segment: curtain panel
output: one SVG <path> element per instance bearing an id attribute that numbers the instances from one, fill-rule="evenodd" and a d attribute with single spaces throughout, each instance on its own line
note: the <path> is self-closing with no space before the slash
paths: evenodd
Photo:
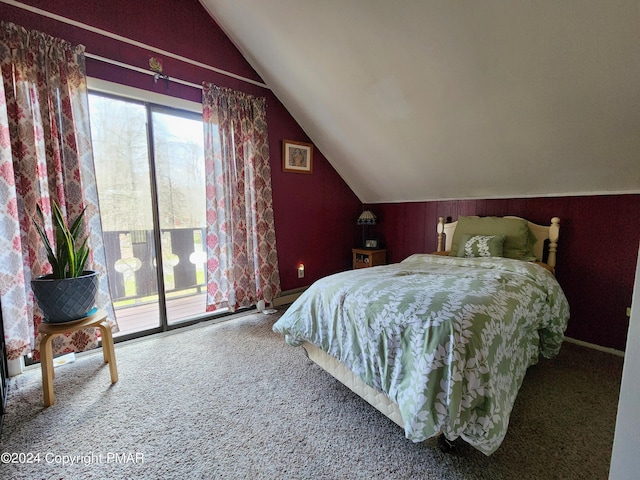
<path id="1" fill-rule="evenodd" d="M 276 248 L 266 114 L 266 99 L 205 83 L 203 87 L 203 114 L 205 151 L 207 232 L 206 236 L 207 256 L 207 311 L 214 311 L 225 307 L 233 311 L 238 308 L 251 306 L 262 300 L 269 304 L 280 292 L 280 281 Z"/>
<path id="2" fill-rule="evenodd" d="M 85 230 L 89 235 L 91 254 L 88 265 L 100 273 L 97 305 L 107 310 L 110 319 L 115 319 L 108 283 L 91 143 L 85 69 L 84 48 L 36 31 L 30 31 L 10 23 L 2 22 L 0 26 L 0 64 L 3 82 L 0 86 L 0 204 L 0 291 L 8 358 L 15 359 L 32 351 L 35 359 L 39 359 L 37 326 L 42 320 L 42 314 L 34 300 L 30 285 L 31 278 L 51 272 L 46 253 L 32 222 L 38 203 L 48 215 L 46 229 L 51 235 L 53 230 L 50 216 L 52 199 L 58 202 L 68 219 L 75 219 L 86 205 Z M 53 342 L 54 353 L 80 351 L 95 347 L 99 338 L 98 329 L 87 329 L 68 336 L 57 336 Z"/>

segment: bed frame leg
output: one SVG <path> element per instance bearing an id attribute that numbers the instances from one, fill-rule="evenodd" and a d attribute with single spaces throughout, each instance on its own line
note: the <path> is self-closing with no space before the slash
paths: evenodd
<path id="1" fill-rule="evenodd" d="M 455 449 L 455 444 L 447 439 L 444 434 L 440 434 L 438 437 L 438 445 L 440 449 L 443 453 L 450 453 L 452 449 Z"/>

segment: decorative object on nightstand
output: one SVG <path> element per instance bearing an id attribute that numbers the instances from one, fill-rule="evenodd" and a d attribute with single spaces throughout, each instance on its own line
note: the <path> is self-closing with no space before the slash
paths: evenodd
<path id="1" fill-rule="evenodd" d="M 386 264 L 386 249 L 372 249 L 366 248 L 362 249 L 358 248 L 352 248 L 353 260 L 353 269 L 372 267 Z"/>
<path id="2" fill-rule="evenodd" d="M 364 210 L 360 215 L 357 220 L 357 224 L 362 226 L 362 247 L 367 248 L 379 248 L 378 239 L 369 238 L 369 226 L 377 224 L 377 219 L 375 215 L 372 211 L 368 210 Z"/>
<path id="3" fill-rule="evenodd" d="M 377 239 L 366 239 L 365 242 L 364 248 L 378 249 L 379 245 L 379 243 Z"/>

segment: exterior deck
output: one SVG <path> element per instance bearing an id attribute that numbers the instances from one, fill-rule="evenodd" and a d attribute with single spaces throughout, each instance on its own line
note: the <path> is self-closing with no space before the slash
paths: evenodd
<path id="1" fill-rule="evenodd" d="M 120 337 L 160 327 L 160 313 L 158 299 L 158 283 L 153 230 L 122 231 L 103 231 L 111 292 L 120 331 L 114 337 Z M 175 228 L 161 230 L 165 289 L 167 297 L 167 316 L 169 326 L 206 315 L 206 290 L 205 271 L 206 255 L 203 249 L 204 228 Z"/>
<path id="2" fill-rule="evenodd" d="M 159 304 L 155 302 L 138 305 L 116 308 L 116 317 L 120 331 L 113 336 L 116 337 L 160 327 L 159 308 Z M 167 299 L 167 306 L 168 316 L 170 325 L 180 323 L 180 321 L 186 320 L 201 315 L 205 312 L 206 292 L 201 292 L 191 295 Z"/>

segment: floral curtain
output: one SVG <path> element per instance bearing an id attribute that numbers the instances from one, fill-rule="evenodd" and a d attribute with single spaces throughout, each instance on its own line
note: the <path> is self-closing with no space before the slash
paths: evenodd
<path id="1" fill-rule="evenodd" d="M 34 300 L 30 285 L 31 278 L 51 272 L 44 249 L 32 221 L 38 203 L 49 213 L 52 199 L 57 201 L 69 219 L 74 219 L 86 205 L 85 221 L 92 255 L 88 264 L 100 273 L 97 306 L 106 310 L 110 319 L 115 319 L 109 291 L 90 136 L 88 105 L 83 46 L 73 46 L 67 42 L 36 31 L 30 31 L 10 23 L 2 22 L 0 26 L 0 65 L 3 80 L 0 89 L 0 293 L 8 357 L 13 360 L 31 352 L 39 359 L 37 327 L 42 320 L 42 314 Z M 53 342 L 54 353 L 86 350 L 96 346 L 100 333 L 94 329 L 86 329 L 70 336 L 58 335 Z M 46 229 L 52 231 L 51 218 Z"/>
<path id="2" fill-rule="evenodd" d="M 203 90 L 203 113 L 205 142 L 207 234 L 207 312 L 227 307 L 232 311 L 240 307 L 248 307 L 262 300 L 269 305 L 280 290 L 272 201 L 271 178 L 266 117 L 266 99 L 205 83 Z"/>

